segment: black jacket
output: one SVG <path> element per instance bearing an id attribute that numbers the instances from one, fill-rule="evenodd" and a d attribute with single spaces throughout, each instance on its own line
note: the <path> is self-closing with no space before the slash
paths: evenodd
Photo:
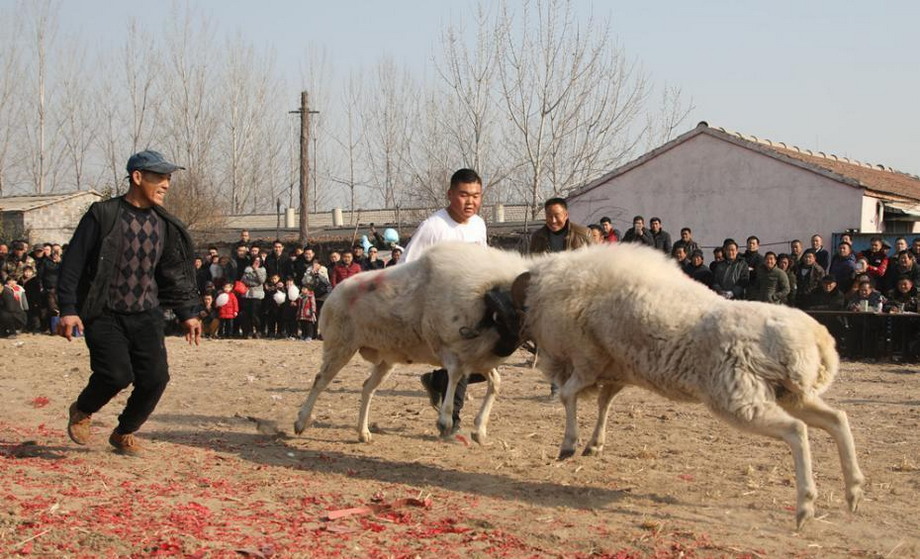
<path id="1" fill-rule="evenodd" d="M 78 314 L 85 323 L 99 316 L 107 306 L 107 299 L 117 257 L 122 248 L 123 237 L 116 225 L 126 203 L 122 196 L 104 201 L 93 203 L 78 225 L 71 240 L 60 267 L 57 291 L 62 316 Z M 199 297 L 194 266 L 194 249 L 191 237 L 182 222 L 158 205 L 152 208 L 162 220 L 164 227 L 164 239 L 163 252 L 154 272 L 161 306 L 173 310 L 181 321 L 195 317 L 197 312 Z"/>

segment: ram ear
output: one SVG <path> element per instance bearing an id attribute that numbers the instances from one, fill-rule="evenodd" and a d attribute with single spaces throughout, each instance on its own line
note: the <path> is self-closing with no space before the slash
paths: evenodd
<path id="1" fill-rule="evenodd" d="M 511 299 L 516 309 L 523 310 L 526 308 L 526 294 L 531 278 L 531 272 L 528 271 L 521 274 L 513 281 L 511 288 Z"/>

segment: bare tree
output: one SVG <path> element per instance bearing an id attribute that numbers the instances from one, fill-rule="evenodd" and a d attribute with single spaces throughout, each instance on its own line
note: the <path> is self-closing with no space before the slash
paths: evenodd
<path id="1" fill-rule="evenodd" d="M 413 128 L 412 113 L 419 96 L 416 87 L 408 73 L 399 69 L 392 59 L 382 58 L 375 69 L 374 95 L 365 95 L 361 119 L 366 129 L 365 140 L 367 161 L 371 178 L 371 190 L 377 192 L 385 208 L 393 208 L 402 202 L 405 189 L 411 181 L 411 175 L 406 171 Z"/>
<path id="2" fill-rule="evenodd" d="M 582 183 L 593 174 L 610 167 L 632 150 L 636 140 L 629 137 L 630 127 L 641 113 L 648 93 L 647 78 L 636 64 L 628 62 L 620 49 L 610 41 L 610 23 L 596 25 L 592 17 L 583 26 L 574 18 L 570 0 L 540 0 L 526 4 L 518 17 L 504 7 L 496 29 L 502 38 L 499 67 L 502 99 L 512 126 L 508 141 L 517 150 L 524 170 L 521 177 L 534 216 L 547 195 L 561 194 Z"/>
<path id="3" fill-rule="evenodd" d="M 188 170 L 177 175 L 180 195 L 170 197 L 170 207 L 193 228 L 209 225 L 209 217 L 224 210 L 228 204 L 226 199 L 219 197 L 215 182 L 217 139 L 219 129 L 218 106 L 213 99 L 218 81 L 215 74 L 216 64 L 211 29 L 206 19 L 196 16 L 187 5 L 183 13 L 174 12 L 164 36 L 165 56 L 169 63 L 164 65 L 159 82 L 161 86 L 157 92 L 164 102 L 159 119 L 164 125 L 165 150 L 178 159 Z"/>
<path id="4" fill-rule="evenodd" d="M 353 216 L 356 208 L 356 194 L 359 183 L 358 175 L 359 155 L 360 147 L 365 144 L 366 128 L 361 121 L 362 115 L 360 110 L 363 93 L 362 81 L 359 75 L 351 74 L 346 82 L 341 99 L 345 123 L 339 129 L 339 134 L 331 133 L 333 140 L 344 152 L 344 171 L 338 176 L 333 176 L 332 181 L 343 185 L 348 189 L 348 208 Z"/>
<path id="5" fill-rule="evenodd" d="M 13 162 L 14 139 L 18 137 L 18 130 L 22 124 L 21 95 L 18 87 L 23 81 L 24 72 L 23 63 L 18 41 L 13 38 L 18 21 L 12 9 L 7 9 L 0 13 L 0 71 L 0 196 L 6 195 L 9 188 L 14 167 Z"/>
<path id="6" fill-rule="evenodd" d="M 34 191 L 39 194 L 44 193 L 46 179 L 50 168 L 46 142 L 46 122 L 47 118 L 46 89 L 49 50 L 53 43 L 57 28 L 56 10 L 52 0 L 45 0 L 35 3 L 23 3 L 28 15 L 27 27 L 34 40 L 31 44 L 34 50 L 34 54 L 36 88 L 33 96 L 26 96 L 29 111 L 36 116 L 34 121 L 30 119 L 24 129 L 28 141 L 29 169 Z"/>
<path id="7" fill-rule="evenodd" d="M 487 195 L 494 201 L 503 201 L 505 197 L 505 181 L 514 165 L 508 156 L 510 152 L 501 148 L 500 142 L 503 114 L 496 90 L 500 34 L 495 33 L 494 15 L 480 3 L 473 18 L 473 26 L 477 31 L 470 44 L 463 41 L 467 34 L 462 26 L 448 26 L 441 35 L 441 51 L 434 64 L 447 92 L 437 91 L 439 108 L 435 112 L 440 124 L 440 134 L 448 137 L 455 152 L 460 155 L 459 163 L 477 170 L 484 177 Z M 443 192 L 438 191 L 439 199 L 443 198 Z"/>
<path id="8" fill-rule="evenodd" d="M 646 127 L 649 131 L 646 144 L 647 150 L 657 147 L 673 139 L 676 131 L 685 121 L 695 108 L 692 99 L 684 100 L 680 87 L 665 85 L 661 91 L 657 112 L 648 114 Z"/>
<path id="9" fill-rule="evenodd" d="M 85 61 L 85 51 L 77 39 L 73 39 L 71 47 L 63 49 L 60 79 L 58 83 L 61 93 L 59 101 L 56 105 L 57 123 L 64 150 L 70 162 L 73 184 L 78 191 L 84 187 L 86 166 L 89 162 L 89 154 L 96 141 L 98 119 L 95 114 L 95 104 L 88 88 L 84 87 L 85 77 L 88 73 Z"/>

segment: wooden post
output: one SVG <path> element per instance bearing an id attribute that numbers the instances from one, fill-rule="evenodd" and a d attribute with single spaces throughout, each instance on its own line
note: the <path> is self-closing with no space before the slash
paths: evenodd
<path id="1" fill-rule="evenodd" d="M 299 242 L 301 246 L 306 245 L 309 229 L 309 156 L 308 152 L 309 144 L 309 118 L 310 112 L 308 108 L 308 93 L 302 90 L 300 111 L 301 123 L 300 146 L 300 196 L 299 205 L 300 211 L 299 234 Z"/>

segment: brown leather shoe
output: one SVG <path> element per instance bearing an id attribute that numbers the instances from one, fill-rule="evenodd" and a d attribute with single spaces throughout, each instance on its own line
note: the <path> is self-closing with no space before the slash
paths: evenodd
<path id="1" fill-rule="evenodd" d="M 68 434 L 72 441 L 80 445 L 85 445 L 89 443 L 92 437 L 91 430 L 91 415 L 80 411 L 77 407 L 77 403 L 73 402 L 69 409 L 69 420 L 67 430 Z"/>
<path id="2" fill-rule="evenodd" d="M 143 450 L 136 437 L 132 434 L 121 434 L 116 431 L 112 432 L 109 438 L 109 442 L 114 448 L 116 453 L 129 456 L 139 456 Z"/>

